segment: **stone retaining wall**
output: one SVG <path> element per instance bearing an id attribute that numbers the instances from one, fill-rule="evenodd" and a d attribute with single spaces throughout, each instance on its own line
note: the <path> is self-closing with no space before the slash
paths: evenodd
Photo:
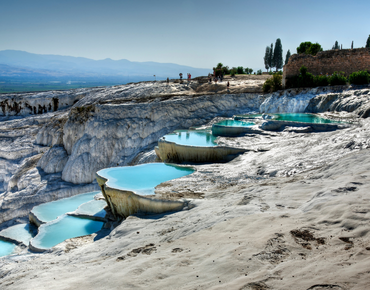
<path id="1" fill-rule="evenodd" d="M 354 49 L 332 50 L 319 52 L 316 56 L 301 54 L 295 54 L 290 57 L 288 64 L 284 66 L 283 73 L 283 86 L 285 86 L 286 80 L 295 75 L 299 74 L 299 70 L 303 65 L 307 67 L 309 72 L 315 75 L 326 74 L 332 75 L 336 71 L 343 71 L 347 76 L 353 72 L 361 70 L 370 70 L 370 48 L 360 48 L 358 49 Z"/>

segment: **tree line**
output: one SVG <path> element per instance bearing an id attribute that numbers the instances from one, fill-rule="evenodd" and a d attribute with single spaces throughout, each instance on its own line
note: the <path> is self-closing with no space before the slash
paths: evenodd
<path id="1" fill-rule="evenodd" d="M 335 41 L 334 45 L 332 47 L 333 51 L 335 49 L 343 49 L 343 45 L 341 45 L 343 44 L 339 45 L 338 41 Z M 365 48 L 370 48 L 370 34 L 369 37 L 367 39 L 365 46 Z M 354 47 L 354 41 L 352 41 L 351 45 L 351 49 L 355 48 Z"/>
<path id="2" fill-rule="evenodd" d="M 283 65 L 283 64 L 287 64 L 289 59 L 291 55 L 290 50 L 288 50 L 285 58 L 285 62 L 283 62 L 283 50 L 281 40 L 282 39 L 278 38 L 275 43 L 275 48 L 271 42 L 271 46 L 267 46 L 266 49 L 264 59 L 265 69 L 266 67 L 267 72 L 273 68 L 276 68 L 276 72 L 278 72 L 278 70 L 282 69 Z"/>
<path id="3" fill-rule="evenodd" d="M 216 67 L 213 67 L 214 75 L 217 77 L 223 75 L 229 75 L 233 76 L 236 74 L 252 74 L 253 72 L 253 69 L 248 67 L 244 68 L 243 66 L 234 67 L 230 68 L 228 66 L 224 66 L 222 63 L 218 63 Z M 257 73 L 258 74 L 262 74 L 262 71 L 258 70 Z M 256 73 L 256 72 L 254 73 L 255 75 Z"/>

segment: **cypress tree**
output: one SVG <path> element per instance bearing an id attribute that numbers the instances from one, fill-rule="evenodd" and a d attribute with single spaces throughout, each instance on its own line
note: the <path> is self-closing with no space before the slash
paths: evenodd
<path id="1" fill-rule="evenodd" d="M 337 40 L 332 48 L 333 49 L 340 49 L 340 47 L 338 42 Z"/>
<path id="2" fill-rule="evenodd" d="M 271 43 L 270 52 L 269 64 L 270 70 L 271 72 L 271 68 L 275 67 L 274 60 L 274 55 L 273 51 L 274 53 L 273 47 L 273 43 Z"/>
<path id="3" fill-rule="evenodd" d="M 276 68 L 276 72 L 283 67 L 283 50 L 280 38 L 279 37 L 276 41 L 275 46 L 273 58 L 274 58 L 274 65 Z"/>
<path id="4" fill-rule="evenodd" d="M 270 53 L 271 55 L 270 51 L 270 47 L 268 46 L 267 45 L 265 53 L 264 60 L 265 67 L 268 73 L 268 69 L 270 68 Z"/>
<path id="5" fill-rule="evenodd" d="M 351 49 L 353 49 L 353 46 L 354 42 L 352 41 L 351 45 Z"/>
<path id="6" fill-rule="evenodd" d="M 370 48 L 370 34 L 367 40 L 366 45 L 365 47 L 367 48 Z"/>
<path id="7" fill-rule="evenodd" d="M 290 50 L 288 49 L 285 60 L 285 66 L 287 64 L 291 55 Z"/>

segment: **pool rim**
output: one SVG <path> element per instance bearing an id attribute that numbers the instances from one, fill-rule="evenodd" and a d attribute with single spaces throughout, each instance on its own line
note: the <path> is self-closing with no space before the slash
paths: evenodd
<path id="1" fill-rule="evenodd" d="M 181 210 L 188 205 L 189 201 L 182 199 L 176 200 L 162 199 L 156 198 L 155 190 L 153 195 L 141 195 L 137 193 L 133 190 L 124 190 L 107 185 L 109 179 L 99 174 L 100 170 L 95 173 L 97 181 L 100 187 L 106 202 L 112 213 L 115 218 L 121 217 L 126 218 L 131 215 L 141 212 L 157 214 L 167 212 L 173 211 L 177 211 Z M 131 208 L 122 213 L 123 212 L 118 213 L 113 201 L 109 194 L 113 192 L 117 192 L 125 198 L 129 198 L 136 201 L 136 208 Z M 158 186 L 163 183 L 190 175 L 197 172 L 197 168 L 191 165 L 186 165 L 174 164 L 166 162 L 151 162 L 146 164 L 132 165 L 134 166 L 138 166 L 150 164 L 164 164 L 179 167 L 191 168 L 194 171 L 189 174 L 176 178 L 167 180 L 155 186 L 154 189 Z M 130 167 L 132 166 L 119 166 L 117 167 L 108 167 L 111 168 Z M 104 168 L 103 170 L 108 168 Z"/>

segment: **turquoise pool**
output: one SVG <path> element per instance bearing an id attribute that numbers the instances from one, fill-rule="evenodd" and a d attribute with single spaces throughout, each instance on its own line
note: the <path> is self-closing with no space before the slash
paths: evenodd
<path id="1" fill-rule="evenodd" d="M 0 257 L 1 257 L 12 254 L 15 248 L 15 244 L 5 241 L 4 241 L 0 239 Z"/>
<path id="2" fill-rule="evenodd" d="M 31 228 L 30 224 L 19 224 L 5 229 L 0 232 L 0 236 L 6 237 L 16 241 L 22 242 L 24 244 L 28 246 L 29 242 L 34 236 L 34 232 Z"/>
<path id="3" fill-rule="evenodd" d="M 217 144 L 215 141 L 217 137 L 213 136 L 211 132 L 210 131 L 202 130 L 178 130 L 173 133 L 164 136 L 164 139 L 168 141 L 173 142 L 177 144 L 184 145 L 196 146 L 207 147 L 216 146 Z"/>
<path id="4" fill-rule="evenodd" d="M 272 120 L 285 121 L 301 122 L 306 123 L 320 123 L 324 124 L 335 123 L 340 123 L 339 121 L 335 121 L 323 118 L 313 114 L 301 113 L 286 113 L 282 114 L 269 114 L 273 116 Z"/>
<path id="5" fill-rule="evenodd" d="M 93 220 L 64 215 L 56 220 L 43 224 L 39 227 L 39 232 L 34 239 L 31 240 L 32 245 L 40 249 L 48 249 L 62 242 L 67 239 L 91 234 L 96 232 L 100 230 L 103 226 L 103 222 L 99 221 L 93 221 Z"/>
<path id="6" fill-rule="evenodd" d="M 223 126 L 240 127 L 249 127 L 255 125 L 254 123 L 250 122 L 245 122 L 237 120 L 224 120 L 214 124 L 217 125 Z"/>
<path id="7" fill-rule="evenodd" d="M 161 183 L 170 180 L 182 177 L 190 174 L 194 172 L 192 168 L 166 164 L 162 163 L 149 163 L 140 165 L 132 166 L 108 168 L 101 170 L 97 172 L 98 175 L 108 179 L 107 185 L 110 187 L 125 190 L 130 190 L 141 195 L 147 195 L 154 194 L 154 188 Z"/>
<path id="8" fill-rule="evenodd" d="M 75 211 L 80 205 L 89 201 L 93 200 L 95 195 L 100 192 L 90 192 L 86 193 L 77 195 L 67 198 L 64 198 L 59 200 L 46 203 L 40 205 L 33 208 L 32 211 L 37 217 L 40 220 L 44 222 L 49 222 L 66 213 Z"/>

